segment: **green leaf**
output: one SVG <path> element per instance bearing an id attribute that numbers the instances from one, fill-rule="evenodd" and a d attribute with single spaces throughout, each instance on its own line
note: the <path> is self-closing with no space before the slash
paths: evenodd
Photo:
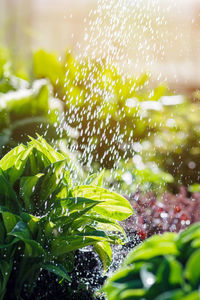
<path id="1" fill-rule="evenodd" d="M 166 290 L 168 290 L 182 287 L 184 283 L 183 274 L 183 268 L 179 261 L 173 256 L 171 255 L 167 255 L 161 258 L 160 261 L 160 265 L 158 265 L 156 275 L 156 281 L 155 285 L 151 287 L 149 291 L 149 295 L 154 296 L 158 295 L 158 294 L 163 292 Z"/>
<path id="2" fill-rule="evenodd" d="M 12 153 L 13 150 L 7 154 L 7 158 L 5 160 L 5 156 L 0 162 L 0 167 L 4 172 L 5 176 L 8 178 L 11 185 L 15 185 L 14 184 L 18 178 L 19 179 L 22 174 L 23 174 L 25 167 L 27 161 L 30 153 L 32 150 L 32 148 L 31 147 L 25 150 L 22 150 L 23 147 L 20 146 L 19 145 L 14 153 Z"/>
<path id="3" fill-rule="evenodd" d="M 185 270 L 185 277 L 190 281 L 193 286 L 197 287 L 200 283 L 200 268 L 198 267 L 200 264 L 200 250 L 196 250 L 190 257 L 188 261 L 187 262 Z"/>
<path id="4" fill-rule="evenodd" d="M 194 193 L 198 192 L 199 194 L 200 190 L 200 184 L 196 183 L 197 184 L 193 184 L 189 186 L 188 190 L 190 193 Z"/>
<path id="5" fill-rule="evenodd" d="M 101 187 L 103 183 L 103 179 L 105 171 L 103 169 L 98 175 L 96 174 L 92 174 L 87 180 L 85 184 L 86 185 L 96 186 Z"/>
<path id="6" fill-rule="evenodd" d="M 33 146 L 36 149 L 42 153 L 49 159 L 50 163 L 54 163 L 62 160 L 62 161 L 66 158 L 60 153 L 59 153 L 52 148 L 41 136 L 37 135 L 38 137 L 38 139 L 37 140 L 31 137 L 29 137 L 31 140 L 31 142 L 29 142 L 29 145 Z"/>
<path id="7" fill-rule="evenodd" d="M 200 246 L 200 238 L 195 238 L 197 239 L 193 240 L 191 244 L 192 248 L 199 248 Z"/>
<path id="8" fill-rule="evenodd" d="M 12 229 L 13 231 L 13 229 L 20 220 L 21 222 L 21 218 L 17 215 L 12 214 L 14 213 L 6 212 L 1 212 L 3 219 L 4 225 L 6 229 L 7 233 L 9 233 Z"/>
<path id="9" fill-rule="evenodd" d="M 13 188 L 10 183 L 6 178 L 4 175 L 3 171 L 0 168 L 0 190 L 1 204 L 2 204 L 8 208 L 11 211 L 19 212 L 20 208 L 19 202 L 18 201 L 17 196 Z"/>
<path id="10" fill-rule="evenodd" d="M 200 296 L 200 294 L 198 290 L 195 291 L 181 298 L 181 300 L 199 300 Z"/>
<path id="11" fill-rule="evenodd" d="M 25 208 L 26 210 L 30 210 L 34 208 L 33 204 L 31 200 L 31 197 L 34 191 L 35 187 L 37 183 L 40 178 L 41 177 L 45 175 L 40 173 L 34 176 L 32 176 L 22 177 L 20 180 L 20 194 L 22 198 L 24 201 Z"/>
<path id="12" fill-rule="evenodd" d="M 39 228 L 43 226 L 43 219 L 46 217 L 39 218 L 27 213 L 21 213 L 21 217 L 24 222 L 25 223 L 27 224 L 32 236 L 37 236 L 37 235 Z"/>
<path id="13" fill-rule="evenodd" d="M 31 89 L 27 83 L 19 90 L 7 93 L 8 94 L 1 95 L 1 101 L 3 101 L 6 106 L 6 109 L 9 115 L 11 122 L 11 129 L 13 126 L 13 122 L 24 119 L 28 117 L 30 118 L 34 116 L 47 115 L 48 111 L 48 106 L 49 86 L 47 81 L 43 79 L 44 80 L 38 80 L 34 81 Z"/>
<path id="14" fill-rule="evenodd" d="M 43 50 L 40 50 L 34 53 L 34 73 L 36 77 L 43 78 L 49 78 L 52 83 L 52 84 L 56 85 L 56 82 L 58 78 L 65 78 L 65 72 L 66 72 L 59 60 L 56 54 L 52 53 L 49 53 Z"/>
<path id="15" fill-rule="evenodd" d="M 25 151 L 26 149 L 26 147 L 25 146 L 21 144 L 10 151 L 0 160 L 0 167 L 2 170 L 6 170 L 12 168 L 15 164 L 17 158 L 21 152 Z"/>
<path id="16" fill-rule="evenodd" d="M 127 265 L 140 260 L 142 261 L 144 260 L 145 261 L 160 255 L 167 255 L 171 254 L 174 255 L 178 255 L 179 253 L 175 243 L 176 234 L 172 233 L 165 233 L 164 235 L 160 236 L 154 236 L 146 240 L 140 245 L 138 246 L 130 253 L 125 261 L 126 266 Z"/>
<path id="17" fill-rule="evenodd" d="M 52 263 L 48 263 L 46 264 L 42 264 L 42 266 L 41 267 L 46 270 L 59 276 L 69 281 L 70 282 L 72 282 L 70 276 L 69 276 L 67 271 L 62 264 L 56 264 L 56 265 Z"/>
<path id="18" fill-rule="evenodd" d="M 116 300 L 120 299 L 120 296 L 123 291 L 136 289 L 136 296 L 137 294 L 137 290 L 142 290 L 143 286 L 139 276 L 139 271 L 141 268 L 141 264 L 134 264 L 134 265 L 130 267 L 122 268 L 112 275 L 112 277 L 107 280 L 105 286 L 104 284 L 104 289 L 107 294 L 109 300 L 111 299 Z"/>
<path id="19" fill-rule="evenodd" d="M 26 164 L 26 169 L 24 175 L 25 176 L 32 176 L 36 175 L 42 171 L 50 165 L 51 163 L 47 156 L 44 153 L 33 147 L 31 152 L 29 156 L 29 160 L 27 166 Z"/>
<path id="20" fill-rule="evenodd" d="M 67 237 L 60 238 L 56 238 L 56 239 L 52 241 L 51 254 L 57 256 L 62 255 L 69 252 L 74 251 L 81 248 L 91 245 L 93 245 L 97 242 L 111 242 L 113 241 L 108 238 L 100 236 L 87 236 L 87 232 L 85 235 L 79 235 L 75 234 L 72 236 L 68 235 Z"/>
<path id="21" fill-rule="evenodd" d="M 54 208 L 50 214 L 50 218 L 53 219 L 51 220 L 57 224 L 56 226 L 67 225 L 71 224 L 71 228 L 74 229 L 82 226 L 85 223 L 81 220 L 81 216 L 85 215 L 87 212 L 91 210 L 94 206 L 98 204 L 98 202 L 93 200 L 79 197 L 75 198 L 69 198 L 61 200 L 59 204 L 58 209 Z M 77 222 L 73 221 L 77 220 Z"/>
<path id="22" fill-rule="evenodd" d="M 169 281 L 171 285 L 178 285 L 182 286 L 184 282 L 183 275 L 183 268 L 181 264 L 175 257 L 169 255 L 165 257 L 165 258 L 169 266 L 170 270 L 169 277 Z"/>
<path id="23" fill-rule="evenodd" d="M 60 201 L 61 207 L 67 209 L 70 216 L 71 213 L 83 210 L 86 208 L 91 208 L 91 206 L 96 205 L 99 203 L 98 201 L 91 199 L 80 197 L 70 197 L 66 199 L 63 199 Z"/>
<path id="24" fill-rule="evenodd" d="M 53 163 L 44 170 L 43 173 L 44 175 L 40 177 L 36 184 L 35 189 L 31 197 L 32 197 L 32 202 L 38 209 L 42 210 L 42 213 L 49 210 L 51 205 L 55 200 L 53 196 L 53 194 L 57 194 L 60 190 L 63 185 L 63 179 L 66 173 L 69 173 L 68 169 L 66 172 L 66 161 L 64 160 L 65 161 L 60 161 Z"/>
<path id="25" fill-rule="evenodd" d="M 98 213 L 102 215 L 116 220 L 121 221 L 129 217 L 133 212 L 133 210 L 129 202 L 123 197 L 113 192 L 111 192 L 105 189 L 100 187 L 86 186 L 77 186 L 73 191 L 73 196 L 78 197 L 85 197 L 87 198 L 96 200 L 100 202 L 93 210 Z"/>
<path id="26" fill-rule="evenodd" d="M 28 227 L 24 222 L 21 221 L 16 224 L 16 225 L 10 233 L 8 233 L 8 235 L 17 237 L 19 239 L 25 243 L 25 255 L 30 256 L 40 256 L 45 254 L 44 250 L 40 244 L 32 239 L 30 231 Z"/>
<path id="27" fill-rule="evenodd" d="M 199 222 L 197 223 L 196 223 L 192 225 L 186 230 L 181 233 L 177 237 L 177 243 L 178 247 L 182 247 L 185 244 L 192 241 L 193 240 L 197 238 L 200 238 L 200 222 Z"/>
<path id="28" fill-rule="evenodd" d="M 18 222 L 10 233 L 7 234 L 10 235 L 17 237 L 21 239 L 21 238 L 24 239 L 31 239 L 31 235 L 28 227 L 24 222 L 20 221 L 21 222 Z"/>
<path id="29" fill-rule="evenodd" d="M 4 206 L 0 206 L 0 214 L 2 214 L 3 221 L 5 228 L 7 232 L 7 233 L 11 231 L 15 226 L 18 221 L 22 221 L 21 220 L 20 216 L 17 215 L 11 212 L 8 208 Z"/>
<path id="30" fill-rule="evenodd" d="M 144 296 L 145 298 L 146 291 L 143 289 L 131 289 L 124 291 L 121 293 L 120 294 L 120 299 L 123 300 L 128 300 L 145 299 Z M 116 300 L 119 298 L 115 298 Z"/>
<path id="31" fill-rule="evenodd" d="M 167 291 L 161 294 L 157 297 L 156 296 L 155 300 L 180 300 L 180 299 L 182 300 L 184 295 L 184 292 L 181 290 L 176 290 L 172 291 Z"/>
<path id="32" fill-rule="evenodd" d="M 97 242 L 99 243 L 95 243 L 94 248 L 95 252 L 96 251 L 100 258 L 103 264 L 103 268 L 105 272 L 109 267 L 111 263 L 112 259 L 112 250 L 110 244 L 107 242 Z"/>
<path id="33" fill-rule="evenodd" d="M 84 216 L 84 215 L 73 222 L 73 227 L 78 228 L 84 225 L 88 225 L 93 226 L 97 229 L 106 231 L 107 232 L 119 232 L 123 234 L 124 238 L 126 238 L 126 234 L 123 228 L 115 221 L 111 219 L 104 217 L 93 212 L 88 212 L 86 216 Z"/>

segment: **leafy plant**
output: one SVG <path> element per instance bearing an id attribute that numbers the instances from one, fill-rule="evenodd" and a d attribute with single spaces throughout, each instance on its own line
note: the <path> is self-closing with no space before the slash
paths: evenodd
<path id="1" fill-rule="evenodd" d="M 180 185 L 188 186 L 199 182 L 199 168 L 200 150 L 199 146 L 200 140 L 200 126 L 199 117 L 200 109 L 199 104 L 185 100 L 183 103 L 178 105 L 165 107 L 164 112 L 154 112 L 152 118 L 152 122 L 158 124 L 156 134 L 152 134 L 142 145 L 140 152 L 144 162 L 148 161 L 152 161 L 157 164 L 159 168 L 171 174 L 175 179 L 173 187 Z"/>
<path id="2" fill-rule="evenodd" d="M 146 240 L 132 251 L 128 256 L 124 263 L 122 268 L 108 280 L 104 288 L 107 294 L 109 300 L 121 299 L 132 300 L 136 299 L 153 300 L 170 300 L 175 299 L 199 300 L 199 294 L 200 272 L 198 266 L 200 262 L 200 252 L 199 248 L 200 234 L 200 223 L 196 223 L 178 235 L 174 233 L 166 233 L 161 236 L 154 236 Z"/>
<path id="3" fill-rule="evenodd" d="M 77 148 L 84 154 L 82 157 L 93 162 L 99 162 L 101 166 L 112 167 L 120 157 L 126 158 L 132 156 L 133 152 L 132 145 L 132 141 L 137 141 L 147 137 L 150 132 L 153 132 L 156 126 L 149 123 L 149 117 L 146 112 L 150 108 L 157 109 L 156 101 L 165 95 L 170 93 L 163 83 L 154 89 L 148 88 L 150 78 L 148 74 L 144 74 L 138 77 L 128 76 L 121 74 L 115 65 L 108 65 L 105 61 L 88 58 L 80 60 L 76 58 L 68 51 L 62 62 L 55 54 L 49 53 L 41 50 L 34 53 L 34 71 L 36 78 L 49 78 L 54 88 L 54 92 L 65 104 L 66 122 L 71 126 L 79 131 L 79 136 L 77 142 Z"/>
<path id="4" fill-rule="evenodd" d="M 38 80 L 34 82 L 30 88 L 21 88 L 16 91 L 10 91 L 4 94 L 0 94 L 0 134 L 1 156 L 20 142 L 27 142 L 27 135 L 31 135 L 35 136 L 35 132 L 44 133 L 47 137 L 56 138 L 60 137 L 54 124 L 59 124 L 59 116 L 62 112 L 62 107 L 54 104 L 59 101 L 50 98 L 50 84 L 45 80 Z M 51 113 L 48 113 L 49 109 Z"/>
<path id="5" fill-rule="evenodd" d="M 18 74 L 18 70 L 14 70 L 10 53 L 8 49 L 4 47 L 0 47 L 0 94 L 2 93 L 6 93 L 9 91 L 15 91 L 21 88 L 28 88 L 29 85 L 27 81 L 22 79 Z"/>
<path id="6" fill-rule="evenodd" d="M 84 162 L 98 162 L 101 167 L 117 167 L 121 159 L 125 160 L 137 154 L 141 155 L 144 163 L 151 161 L 157 164 L 159 168 L 175 177 L 175 181 L 169 186 L 173 187 L 191 184 L 198 182 L 199 140 L 199 106 L 179 95 L 173 97 L 166 87 L 162 84 L 155 88 L 150 88 L 150 79 L 147 73 L 137 78 L 121 74 L 115 66 L 109 65 L 104 61 L 87 58 L 80 60 L 68 52 L 63 60 L 59 60 L 56 55 L 40 50 L 34 54 L 34 70 L 36 78 L 49 78 L 54 88 L 54 92 L 65 104 L 66 123 L 78 130 L 78 135 L 76 148 L 83 153 L 82 158 Z M 151 175 L 149 171 L 144 171 L 151 180 L 158 182 L 159 178 Z M 159 182 L 163 183 L 161 175 Z"/>
<path id="7" fill-rule="evenodd" d="M 16 72 L 13 68 L 10 56 L 6 49 L 0 48 L 0 149 L 0 157 L 19 143 L 27 141 L 27 135 L 35 136 L 35 132 L 45 135 L 47 139 L 60 138 L 61 134 L 59 127 L 62 112 L 64 112 L 62 104 L 59 100 L 52 97 L 52 88 L 48 80 L 43 79 L 41 80 L 36 80 L 31 83 L 16 76 Z"/>
<path id="8" fill-rule="evenodd" d="M 106 271 L 111 261 L 111 250 L 110 243 L 122 243 L 125 236 L 123 229 L 117 222 L 129 217 L 133 211 L 128 201 L 119 195 L 98 186 L 98 177 L 91 181 L 90 185 L 76 186 L 72 176 L 70 159 L 52 148 L 43 138 L 39 136 L 37 140 L 33 139 L 25 146 L 21 144 L 12 150 L 0 160 L 0 193 L 1 197 L 0 210 L 0 299 L 10 295 L 7 286 L 12 286 L 12 292 L 18 300 L 23 293 L 30 296 L 34 288 L 34 283 L 42 269 L 55 273 L 62 279 L 70 281 L 69 273 L 73 268 L 74 251 L 92 244 L 100 257 Z"/>
<path id="9" fill-rule="evenodd" d="M 150 190 L 158 195 L 163 194 L 167 187 L 169 183 L 173 183 L 173 177 L 169 174 L 162 171 L 158 168 L 154 169 L 150 166 L 142 164 L 142 166 L 133 162 L 134 158 L 126 161 L 121 160 L 117 165 L 115 170 L 108 170 L 110 169 L 105 170 L 103 183 L 105 187 L 112 187 L 116 191 L 127 196 L 129 196 L 136 192 L 140 189 L 140 191 L 145 193 Z M 134 157 L 137 159 L 137 156 Z"/>

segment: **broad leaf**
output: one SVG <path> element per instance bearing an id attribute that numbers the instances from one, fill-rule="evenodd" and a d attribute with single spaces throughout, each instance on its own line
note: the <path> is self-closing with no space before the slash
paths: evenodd
<path id="1" fill-rule="evenodd" d="M 103 183 L 103 179 L 105 171 L 103 170 L 97 175 L 98 174 L 93 174 L 87 178 L 86 183 L 85 181 L 85 185 L 97 186 L 101 187 Z"/>
<path id="2" fill-rule="evenodd" d="M 23 173 L 24 172 L 26 163 L 28 159 L 29 155 L 32 150 L 32 148 L 31 147 L 27 149 L 22 150 L 23 146 L 19 146 L 19 147 L 16 152 L 18 153 L 13 153 L 13 156 L 10 152 L 6 155 L 8 155 L 7 159 L 5 161 L 5 156 L 0 162 L 0 167 L 4 172 L 5 176 L 9 179 L 10 184 L 13 185 L 16 181 Z M 12 149 L 11 152 L 13 151 Z"/>
<path id="3" fill-rule="evenodd" d="M 15 192 L 13 188 L 10 183 L 4 175 L 3 171 L 0 168 L 0 190 L 1 204 L 5 206 L 11 211 L 13 211 L 18 212 L 20 209 L 20 205 Z"/>
<path id="4" fill-rule="evenodd" d="M 94 248 L 95 252 L 96 251 L 100 258 L 103 264 L 103 268 L 105 272 L 109 267 L 111 263 L 112 259 L 112 250 L 110 244 L 107 242 L 97 242 L 99 243 L 95 243 Z"/>
<path id="5" fill-rule="evenodd" d="M 30 231 L 28 227 L 24 222 L 21 221 L 16 224 L 16 225 L 10 233 L 8 233 L 8 235 L 17 237 L 17 238 L 25 243 L 25 254 L 28 256 L 41 256 L 42 254 L 44 255 L 45 253 L 41 245 L 37 242 L 32 239 Z"/>
<path id="6" fill-rule="evenodd" d="M 30 137 L 31 141 L 29 144 L 35 148 L 39 151 L 43 153 L 49 160 L 52 163 L 54 163 L 58 161 L 64 160 L 65 158 L 62 154 L 55 151 L 43 138 L 38 135 L 38 139 L 37 140 Z"/>
<path id="7" fill-rule="evenodd" d="M 174 243 L 176 235 L 177 234 L 171 233 L 167 233 L 162 236 L 154 236 L 146 240 L 142 244 L 138 246 L 130 253 L 125 261 L 125 264 L 130 264 L 137 261 L 142 260 L 140 261 L 145 261 L 157 256 L 162 255 L 167 255 L 171 254 L 174 255 L 178 255 L 179 253 L 175 243 Z"/>
<path id="8" fill-rule="evenodd" d="M 89 225 L 89 224 L 93 226 L 97 229 L 106 231 L 107 232 L 121 232 L 125 239 L 126 237 L 126 235 L 124 229 L 115 221 L 111 219 L 104 217 L 93 212 L 88 212 L 87 215 L 83 216 L 79 218 L 73 222 L 73 226 L 76 228 L 80 227 L 84 225 Z"/>
<path id="9" fill-rule="evenodd" d="M 69 252 L 74 251 L 81 248 L 91 245 L 93 245 L 97 242 L 111 242 L 113 241 L 105 237 L 92 235 L 91 236 L 87 236 L 87 234 L 83 235 L 75 235 L 75 234 L 72 236 L 67 236 L 67 238 L 57 238 L 53 241 L 52 242 L 52 246 L 51 251 L 52 255 L 57 256 L 62 255 Z"/>
<path id="10" fill-rule="evenodd" d="M 31 196 L 32 198 L 32 203 L 35 204 L 35 207 L 40 210 L 44 213 L 44 211 L 49 210 L 51 205 L 51 202 L 55 200 L 54 198 L 53 200 L 53 195 L 55 192 L 55 196 L 60 191 L 62 183 L 63 178 L 68 171 L 66 171 L 66 161 L 64 160 L 65 161 L 60 161 L 53 163 L 43 171 L 44 176 L 40 176 L 39 180 L 38 180 L 33 193 Z"/>
<path id="11" fill-rule="evenodd" d="M 56 264 L 51 263 L 47 264 L 42 264 L 42 266 L 41 267 L 46 270 L 55 274 L 69 281 L 70 282 L 72 282 L 70 276 L 69 276 L 67 271 L 64 267 L 64 266 L 60 264 Z"/>
<path id="12" fill-rule="evenodd" d="M 56 222 L 57 226 L 71 225 L 71 229 L 75 229 L 83 226 L 85 222 L 79 221 L 81 222 L 73 222 L 78 219 L 79 219 L 94 207 L 98 204 L 98 202 L 90 199 L 82 198 L 76 197 L 78 198 L 69 198 L 65 200 L 61 200 L 58 209 L 54 208 L 50 214 L 51 219 Z"/>
<path id="13" fill-rule="evenodd" d="M 178 300 L 182 299 L 181 300 L 185 298 L 183 298 L 184 296 L 184 292 L 181 290 L 176 290 L 172 291 L 167 291 L 161 294 L 157 297 L 156 296 L 155 300 Z"/>
<path id="14" fill-rule="evenodd" d="M 103 188 L 90 186 L 77 186 L 73 191 L 73 195 L 76 197 L 85 197 L 87 198 L 96 200 L 100 202 L 93 210 L 98 213 L 109 218 L 121 221 L 129 217 L 133 212 L 133 210 L 129 202 L 123 197 L 113 192 L 111 192 Z"/>
<path id="15" fill-rule="evenodd" d="M 196 250 L 190 257 L 186 265 L 185 274 L 186 278 L 190 281 L 193 286 L 197 287 L 200 283 L 200 268 L 198 267 L 200 264 L 200 250 Z"/>
<path id="16" fill-rule="evenodd" d="M 34 206 L 31 200 L 31 197 L 34 192 L 35 188 L 36 185 L 40 177 L 44 176 L 45 175 L 40 173 L 34 176 L 22 177 L 20 181 L 20 194 L 24 202 L 25 209 L 30 211 L 30 210 L 34 208 Z"/>
<path id="17" fill-rule="evenodd" d="M 17 158 L 21 152 L 25 151 L 26 149 L 26 147 L 25 146 L 21 144 L 10 151 L 0 160 L 0 167 L 2 170 L 6 170 L 12 168 L 15 164 Z"/>

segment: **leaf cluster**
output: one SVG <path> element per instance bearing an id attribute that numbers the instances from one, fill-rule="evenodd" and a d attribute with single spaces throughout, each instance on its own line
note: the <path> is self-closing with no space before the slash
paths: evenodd
<path id="1" fill-rule="evenodd" d="M 20 142 L 27 142 L 27 135 L 35 136 L 35 131 L 43 135 L 45 132 L 47 138 L 58 138 L 59 135 L 56 131 L 54 124 L 55 122 L 59 122 L 59 117 L 63 111 L 63 107 L 59 101 L 52 98 L 51 86 L 48 80 L 36 80 L 31 84 L 27 81 L 17 76 L 12 68 L 11 60 L 8 52 L 6 49 L 0 48 L 0 144 L 1 148 L 0 153 L 1 156 L 10 150 Z"/>
<path id="2" fill-rule="evenodd" d="M 122 268 L 108 280 L 105 286 L 105 290 L 109 300 L 122 299 L 126 299 L 163 300 L 174 300 L 178 299 L 191 300 L 198 300 L 199 298 L 200 268 L 199 270 L 200 256 L 199 244 L 200 240 L 200 223 L 196 223 L 178 235 L 174 233 L 166 233 L 162 236 L 156 235 L 146 240 L 129 254 L 124 263 Z"/>
<path id="3" fill-rule="evenodd" d="M 134 163 L 132 158 L 125 162 L 122 159 L 117 165 L 114 171 L 109 169 L 105 170 L 104 175 L 104 185 L 107 187 L 114 187 L 114 190 L 126 195 L 131 195 L 139 190 L 145 193 L 150 190 L 160 195 L 166 190 L 168 184 L 173 182 L 173 177 L 168 173 L 164 172 L 158 168 L 154 169 L 151 165 L 146 164 L 146 165 L 142 163 L 142 167 Z"/>
<path id="4" fill-rule="evenodd" d="M 71 174 L 70 158 L 56 151 L 42 138 L 38 136 L 37 140 L 32 138 L 26 146 L 21 144 L 13 149 L 0 160 L 0 288 L 0 299 L 10 295 L 7 286 L 11 284 L 13 288 L 13 293 L 17 299 L 24 293 L 30 296 L 34 288 L 34 283 L 42 269 L 52 272 L 59 276 L 61 280 L 71 280 L 69 274 L 73 270 L 74 251 L 92 244 L 100 257 L 105 271 L 110 264 L 112 251 L 109 243 L 122 243 L 125 238 L 125 234 L 122 228 L 117 222 L 129 217 L 133 211 L 128 201 L 119 195 L 97 186 L 101 180 L 101 176 L 92 180 L 89 185 L 74 186 Z"/>
<path id="5" fill-rule="evenodd" d="M 144 161 L 154 161 L 160 168 L 174 176 L 176 184 L 180 184 L 187 186 L 199 182 L 199 168 L 200 150 L 199 146 L 200 136 L 200 124 L 199 120 L 200 108 L 198 103 L 192 103 L 189 101 L 184 101 L 183 103 L 177 106 L 170 106 L 164 109 L 163 113 L 159 112 L 155 112 L 151 122 L 155 122 L 160 125 L 157 128 L 157 132 L 149 138 L 147 143 L 144 143 L 140 154 L 143 158 Z"/>
<path id="6" fill-rule="evenodd" d="M 91 58 L 77 59 L 68 51 L 64 59 L 60 61 L 55 54 L 39 50 L 34 55 L 34 73 L 37 78 L 49 78 L 54 88 L 54 92 L 65 104 L 66 119 L 68 124 L 80 132 L 78 139 L 78 149 L 85 154 L 87 160 L 89 155 L 91 161 L 100 162 L 101 166 L 111 167 L 117 159 L 125 154 L 124 158 L 131 156 L 133 152 L 130 145 L 132 140 L 137 141 L 143 139 L 148 136 L 148 133 L 154 131 L 155 124 L 150 123 L 146 112 L 155 106 L 156 102 L 164 95 L 169 94 L 167 87 L 161 84 L 155 88 L 149 88 L 150 78 L 149 74 L 144 74 L 138 77 L 128 76 L 119 72 L 118 68 L 114 65 L 109 65 L 106 61 Z M 91 151 L 87 151 L 88 147 Z"/>

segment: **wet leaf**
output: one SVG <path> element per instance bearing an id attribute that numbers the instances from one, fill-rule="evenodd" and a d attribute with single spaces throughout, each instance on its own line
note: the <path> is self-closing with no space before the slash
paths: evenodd
<path id="1" fill-rule="evenodd" d="M 190 257 L 188 261 L 187 262 L 185 270 L 185 274 L 186 278 L 190 281 L 193 286 L 198 287 L 198 286 L 200 283 L 200 268 L 197 267 L 200 265 L 200 250 L 196 250 Z"/>
<path id="2" fill-rule="evenodd" d="M 53 264 L 48 263 L 50 264 L 43 264 L 41 267 L 46 270 L 55 274 L 60 277 L 65 279 L 70 282 L 72 282 L 72 281 L 67 271 L 64 267 L 64 266 L 60 264 L 56 264 L 56 265 L 52 263 Z"/>

